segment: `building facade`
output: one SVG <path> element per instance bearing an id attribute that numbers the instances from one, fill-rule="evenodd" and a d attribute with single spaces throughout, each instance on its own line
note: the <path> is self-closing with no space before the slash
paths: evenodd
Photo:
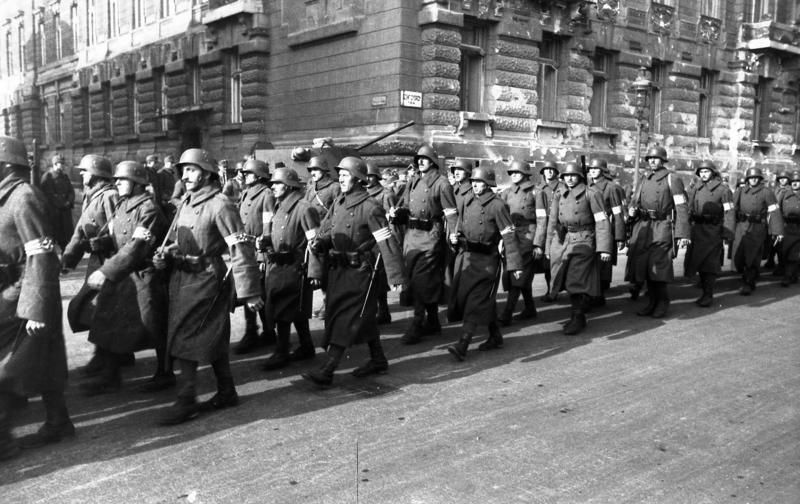
<path id="1" fill-rule="evenodd" d="M 460 0 L 27 0 L 4 2 L 0 16 L 0 105 L 5 133 L 35 144 L 42 160 L 60 151 L 75 163 L 86 153 L 103 153 L 115 162 L 202 146 L 220 158 L 235 159 L 254 151 L 272 161 L 285 160 L 294 146 L 310 146 L 315 138 L 331 137 L 337 145 L 357 147 L 410 120 L 416 124 L 361 151 L 386 166 L 405 166 L 420 143 L 431 143 L 446 161 L 460 156 L 500 167 L 514 159 L 564 161 L 600 155 L 625 179 L 630 176 L 639 152 L 654 144 L 667 146 L 674 168 L 691 171 L 699 159 L 711 159 L 733 176 L 756 164 L 771 172 L 794 167 L 800 151 L 800 0 Z"/>

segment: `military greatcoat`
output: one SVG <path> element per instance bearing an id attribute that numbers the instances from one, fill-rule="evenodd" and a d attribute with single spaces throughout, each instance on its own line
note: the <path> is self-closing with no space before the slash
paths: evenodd
<path id="1" fill-rule="evenodd" d="M 685 275 L 690 276 L 697 272 L 719 274 L 721 267 L 720 257 L 723 253 L 723 239 L 732 239 L 735 222 L 735 215 L 730 188 L 717 179 L 712 179 L 706 183 L 699 182 L 688 194 L 691 229 L 691 243 L 687 251 L 687 257 L 685 263 Z"/>
<path id="2" fill-rule="evenodd" d="M 68 268 L 75 268 L 85 252 L 90 252 L 86 274 L 86 278 L 100 266 L 109 254 L 92 252 L 89 246 L 89 240 L 97 237 L 101 234 L 106 234 L 106 224 L 112 219 L 118 200 L 118 194 L 114 185 L 109 182 L 103 182 L 97 184 L 85 193 L 82 206 L 82 212 L 71 238 L 65 249 L 61 262 Z"/>
<path id="3" fill-rule="evenodd" d="M 800 262 L 800 191 L 795 191 L 791 189 L 782 193 L 779 198 L 779 205 L 784 221 L 784 237 L 781 243 L 781 251 L 784 262 Z"/>
<path id="4" fill-rule="evenodd" d="M 311 204 L 317 211 L 321 220 L 325 218 L 332 205 L 334 200 L 340 194 L 339 184 L 326 174 L 323 178 L 316 182 L 309 179 L 305 196 L 305 200 Z"/>
<path id="5" fill-rule="evenodd" d="M 562 181 L 555 179 L 548 183 L 542 180 L 535 190 L 536 233 L 534 237 L 534 244 L 539 245 L 543 252 L 547 239 L 549 215 L 555 192 L 560 189 L 566 187 Z M 534 272 L 546 272 L 549 276 L 551 268 L 550 262 L 545 253 L 539 261 L 535 261 Z"/>
<path id="6" fill-rule="evenodd" d="M 762 183 L 754 187 L 747 185 L 738 191 L 734 203 L 734 207 L 736 214 L 736 223 L 732 255 L 734 266 L 740 273 L 746 268 L 759 268 L 767 235 L 782 235 L 784 231 L 783 219 L 773 191 Z"/>
<path id="7" fill-rule="evenodd" d="M 54 238 L 62 249 L 66 246 L 72 234 L 73 230 L 72 209 L 74 205 L 75 197 L 74 189 L 72 183 L 67 174 L 62 171 L 57 173 L 51 169 L 42 175 L 40 186 L 46 197 L 52 207 L 52 213 L 48 214 L 48 218 L 53 222 L 53 228 Z"/>
<path id="8" fill-rule="evenodd" d="M 379 184 L 366 188 L 371 197 L 384 209 L 388 220 L 388 215 L 391 209 L 397 206 L 397 198 L 393 191 Z M 382 262 L 376 275 L 376 287 L 379 292 L 388 292 L 390 288 Z M 391 233 L 397 238 L 398 234 L 397 226 L 390 224 L 389 227 Z"/>
<path id="9" fill-rule="evenodd" d="M 511 215 L 501 198 L 494 194 L 490 189 L 479 195 L 466 196 L 459 208 L 458 227 L 460 235 L 464 238 L 460 242 L 454 268 L 453 286 L 448 309 L 448 320 L 452 322 L 459 321 L 470 322 L 479 325 L 488 325 L 496 320 L 496 295 L 502 265 L 498 245 L 502 239 L 507 270 L 522 270 L 525 265 L 518 239 L 515 233 Z"/>
<path id="10" fill-rule="evenodd" d="M 522 274 L 519 279 L 514 279 L 509 272 L 513 269 L 508 267 L 507 261 L 502 280 L 504 288 L 508 290 L 511 286 L 523 287 L 531 284 L 534 272 L 533 241 L 536 231 L 536 206 L 535 183 L 527 179 L 519 184 L 512 184 L 500 193 L 500 197 L 504 202 L 510 214 L 523 264 L 521 268 Z"/>
<path id="11" fill-rule="evenodd" d="M 624 241 L 626 236 L 625 217 L 623 212 L 624 200 L 624 190 L 617 184 L 603 176 L 594 181 L 589 184 L 601 193 L 607 217 L 611 225 L 612 237 L 613 241 Z M 608 262 L 602 262 L 600 266 L 601 276 L 601 281 L 611 283 L 613 271 L 613 266 L 617 264 L 617 249 L 615 246 L 611 251 L 612 260 Z"/>
<path id="12" fill-rule="evenodd" d="M 463 200 L 473 194 L 472 185 L 470 180 L 467 179 L 457 183 L 453 186 L 453 191 L 456 203 L 456 208 L 460 208 Z"/>
<path id="13" fill-rule="evenodd" d="M 554 194 L 550 209 L 545 243 L 537 242 L 550 258 L 551 272 L 553 280 L 552 290 L 557 293 L 564 289 L 571 294 L 586 294 L 593 296 L 601 296 L 600 268 L 598 253 L 611 253 L 614 247 L 611 225 L 607 217 L 602 195 L 599 191 L 581 182 L 571 189 L 565 185 Z"/>
<path id="14" fill-rule="evenodd" d="M 320 261 L 314 255 L 307 252 L 308 241 L 316 239 L 320 223 L 317 211 L 306 201 L 298 191 L 291 191 L 282 199 L 276 200 L 275 212 L 271 227 L 271 240 L 275 252 L 269 255 L 265 282 L 266 290 L 265 310 L 277 321 L 292 322 L 300 315 L 310 319 L 312 310 L 313 290 L 308 284 L 308 279 L 322 279 L 322 267 Z"/>
<path id="15" fill-rule="evenodd" d="M 338 196 L 320 228 L 319 241 L 321 248 L 329 250 L 328 263 L 329 267 L 324 340 L 323 345 L 334 344 L 344 347 L 376 339 L 379 335 L 376 319 L 377 305 L 377 290 L 370 287 L 370 282 L 377 259 L 375 249 L 377 243 L 389 282 L 395 286 L 404 282 L 403 266 L 399 244 L 389 230 L 384 210 L 367 192 L 363 187 L 355 186 L 352 191 Z"/>
<path id="16" fill-rule="evenodd" d="M 253 237 L 257 237 L 268 233 L 275 210 L 275 199 L 271 190 L 266 184 L 258 183 L 245 188 L 241 195 L 239 206 L 239 211 L 240 217 L 244 226 L 244 232 Z M 256 257 L 259 263 L 265 263 L 263 254 L 257 253 Z M 263 286 L 264 275 L 260 274 L 260 278 Z"/>
<path id="17" fill-rule="evenodd" d="M 668 282 L 674 280 L 673 261 L 675 251 L 675 240 L 690 238 L 687 200 L 683 183 L 679 177 L 672 174 L 666 169 L 662 168 L 645 176 L 638 191 L 633 197 L 631 205 L 636 211 L 635 221 L 629 242 L 626 280 L 632 282 L 643 282 L 648 281 Z"/>
<path id="18" fill-rule="evenodd" d="M 60 266 L 56 246 L 51 237 L 49 206 L 43 194 L 24 179 L 14 174 L 9 174 L 0 183 L 0 278 L 0 391 L 25 396 L 46 392 L 64 391 L 67 378 L 67 363 L 62 327 L 62 309 L 59 282 Z M 32 337 L 27 334 L 24 326 L 28 320 L 46 323 L 46 332 Z"/>
<path id="19" fill-rule="evenodd" d="M 163 273 L 155 269 L 149 261 L 155 249 L 162 241 L 168 225 L 166 218 L 148 193 L 121 198 L 116 212 L 109 226 L 112 255 L 99 269 L 108 278 L 97 295 L 97 307 L 89 332 L 89 341 L 110 352 L 122 354 L 155 347 L 157 341 L 166 331 L 167 303 L 166 283 Z"/>
<path id="20" fill-rule="evenodd" d="M 236 207 L 229 198 L 221 194 L 218 185 L 208 185 L 185 195 L 174 226 L 169 232 L 169 240 L 177 245 L 177 255 L 193 259 L 200 267 L 199 271 L 177 261 L 170 272 L 169 287 L 168 348 L 171 356 L 185 360 L 201 362 L 213 362 L 228 352 L 230 336 L 230 323 L 229 312 L 232 300 L 232 290 L 229 278 L 234 278 L 235 292 L 240 300 L 259 296 L 261 291 L 253 243 L 247 237 Z M 230 254 L 231 274 L 226 273 L 227 267 L 221 255 L 227 250 Z"/>

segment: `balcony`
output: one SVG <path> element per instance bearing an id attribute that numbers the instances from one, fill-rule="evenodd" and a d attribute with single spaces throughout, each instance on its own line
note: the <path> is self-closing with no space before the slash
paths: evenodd
<path id="1" fill-rule="evenodd" d="M 208 10 L 202 14 L 202 24 L 208 24 L 242 14 L 259 14 L 265 12 L 263 0 L 210 0 Z"/>
<path id="2" fill-rule="evenodd" d="M 765 52 L 769 51 L 783 53 L 795 56 L 800 56 L 800 29 L 791 25 L 776 22 L 772 20 L 768 20 L 752 23 L 744 23 L 741 28 L 740 35 L 740 39 L 736 49 L 744 49 L 756 52 Z"/>

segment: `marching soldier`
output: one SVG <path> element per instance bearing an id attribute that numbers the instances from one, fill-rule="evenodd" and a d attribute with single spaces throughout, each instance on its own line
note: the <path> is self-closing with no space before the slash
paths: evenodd
<path id="1" fill-rule="evenodd" d="M 515 233 L 511 214 L 501 198 L 490 189 L 495 186 L 494 172 L 487 168 L 477 167 L 471 171 L 470 179 L 473 187 L 473 194 L 464 198 L 460 204 L 457 228 L 449 236 L 450 243 L 458 249 L 454 270 L 453 291 L 448 308 L 448 318 L 450 322 L 462 321 L 462 333 L 458 342 L 446 348 L 457 361 L 465 360 L 469 346 L 478 326 L 487 326 L 489 335 L 486 341 L 478 346 L 479 350 L 489 350 L 503 348 L 503 338 L 497 323 L 496 293 L 502 266 L 498 245 L 501 240 L 504 246 L 507 271 L 514 281 L 521 282 L 523 278 L 524 259 Z"/>
<path id="2" fill-rule="evenodd" d="M 742 285 L 739 292 L 742 295 L 750 295 L 755 288 L 766 239 L 769 233 L 776 244 L 783 239 L 784 225 L 774 192 L 763 184 L 763 173 L 759 167 L 751 167 L 745 173 L 746 186 L 738 191 L 734 203 L 737 223 L 735 229 L 732 257 L 736 271 L 742 274 Z"/>
<path id="3" fill-rule="evenodd" d="M 518 278 L 513 276 L 507 260 L 502 280 L 503 285 L 508 293 L 506 304 L 502 314 L 499 318 L 499 322 L 505 326 L 511 325 L 512 317 L 518 300 L 521 294 L 524 302 L 524 310 L 514 318 L 518 320 L 525 320 L 536 318 L 537 314 L 532 291 L 532 284 L 534 273 L 534 262 L 542 257 L 542 249 L 534 247 L 533 242 L 536 231 L 536 206 L 535 183 L 530 180 L 531 171 L 528 162 L 514 161 L 507 170 L 512 182 L 510 186 L 501 192 L 500 197 L 505 203 L 510 215 L 516 235 L 520 255 L 523 262 Z"/>
<path id="4" fill-rule="evenodd" d="M 377 309 L 375 281 L 377 263 L 383 262 L 389 282 L 394 285 L 400 284 L 404 278 L 399 245 L 389 230 L 384 210 L 368 193 L 363 186 L 367 179 L 365 162 L 355 157 L 345 157 L 337 165 L 341 195 L 337 197 L 321 226 L 321 232 L 312 243 L 312 251 L 318 254 L 328 253 L 329 266 L 325 334 L 323 345 L 328 348 L 326 361 L 321 368 L 302 376 L 319 385 L 330 385 L 336 369 L 346 348 L 354 344 L 367 342 L 371 359 L 351 373 L 358 377 L 387 372 L 388 363 L 382 348 L 376 319 Z M 376 245 L 380 252 L 375 254 Z"/>
<path id="5" fill-rule="evenodd" d="M 639 284 L 646 282 L 649 300 L 645 308 L 637 312 L 637 315 L 662 318 L 666 315 L 670 302 L 667 285 L 674 279 L 673 260 L 676 254 L 675 249 L 677 239 L 678 246 L 684 247 L 691 243 L 686 196 L 682 179 L 673 175 L 666 169 L 667 153 L 663 147 L 656 146 L 649 149 L 645 159 L 649 164 L 651 172 L 645 176 L 639 187 L 633 195 L 629 210 L 629 217 L 634 221 L 629 243 L 627 281 Z"/>
<path id="6" fill-rule="evenodd" d="M 334 200 L 339 194 L 339 187 L 329 175 L 329 166 L 325 157 L 321 156 L 314 156 L 309 160 L 307 168 L 310 178 L 307 184 L 305 198 L 317 211 L 321 222 L 324 219 L 332 205 Z M 323 286 L 323 303 L 316 315 L 320 318 L 324 317 L 326 311 L 325 304 L 325 292 Z"/>
<path id="7" fill-rule="evenodd" d="M 65 159 L 63 155 L 57 154 L 52 157 L 52 168 L 42 175 L 40 186 L 53 210 L 49 217 L 53 225 L 54 238 L 62 250 L 69 241 L 73 231 L 72 209 L 74 205 L 75 195 L 71 180 L 64 171 L 65 165 Z"/>
<path id="8" fill-rule="evenodd" d="M 557 163 L 553 161 L 546 161 L 540 170 L 542 181 L 535 189 L 536 197 L 536 223 L 538 232 L 543 233 L 547 233 L 549 213 L 554 194 L 557 190 L 564 187 L 563 182 L 558 178 L 559 171 Z M 541 269 L 543 269 L 547 288 L 547 291 L 541 299 L 546 302 L 553 302 L 557 297 L 557 293 L 551 294 L 551 268 L 549 260 L 544 254 L 541 259 Z M 544 234 L 540 244 L 544 245 Z"/>
<path id="9" fill-rule="evenodd" d="M 445 229 L 455 229 L 457 217 L 456 203 L 452 188 L 447 181 L 439 172 L 436 152 L 429 146 L 423 145 L 415 155 L 414 162 L 420 172 L 420 176 L 410 177 L 401 206 L 392 215 L 395 224 L 408 226 L 403 242 L 405 268 L 409 279 L 406 291 L 410 296 L 414 311 L 412 322 L 400 341 L 405 344 L 415 344 L 420 342 L 423 336 L 441 333 L 441 327 L 438 315 L 438 303 L 443 298 L 444 274 L 446 263 L 446 246 Z"/>
<path id="10" fill-rule="evenodd" d="M 275 198 L 268 185 L 270 178 L 269 166 L 264 161 L 252 159 L 244 163 L 240 171 L 243 175 L 245 188 L 241 195 L 239 206 L 240 217 L 244 225 L 244 232 L 250 236 L 257 237 L 267 234 L 275 209 Z M 233 351 L 237 354 L 245 354 L 253 351 L 259 347 L 270 344 L 275 341 L 273 325 L 269 310 L 261 310 L 258 314 L 250 310 L 245 309 L 245 334 Z M 263 287 L 265 266 L 262 252 L 256 256 L 259 261 L 260 283 Z M 260 315 L 263 332 L 259 336 L 257 324 L 257 319 Z"/>
<path id="11" fill-rule="evenodd" d="M 168 220 L 172 219 L 179 203 L 180 195 L 176 195 L 177 184 L 180 176 L 174 165 L 175 160 L 173 155 L 167 155 L 164 159 L 163 166 L 158 171 L 156 175 L 158 180 L 159 194 L 159 204 L 165 216 Z"/>
<path id="12" fill-rule="evenodd" d="M 303 199 L 302 184 L 296 172 L 290 168 L 282 167 L 276 169 L 269 183 L 276 199 L 276 207 L 271 224 L 257 240 L 257 248 L 267 254 L 265 310 L 277 324 L 277 345 L 275 351 L 262 365 L 262 369 L 267 371 L 286 367 L 290 362 L 313 359 L 316 354 L 309 327 L 314 289 L 320 288 L 322 276 L 321 264 L 314 255 L 309 253 L 308 243 L 316 238 L 319 226 L 319 215 L 312 205 Z M 300 345 L 290 354 L 290 332 L 292 322 L 297 332 Z"/>
<path id="13" fill-rule="evenodd" d="M 781 278 L 784 274 L 784 269 L 783 259 L 784 255 L 781 250 L 782 243 L 773 244 L 768 236 L 765 245 L 765 252 L 767 256 L 767 261 L 766 268 L 774 268 L 772 275 Z M 790 182 L 791 174 L 789 170 L 784 168 L 779 171 L 776 177 L 776 184 L 774 189 L 776 201 L 780 201 L 781 195 L 792 191 Z"/>
<path id="14" fill-rule="evenodd" d="M 219 176 L 213 159 L 207 151 L 195 148 L 184 151 L 177 166 L 183 173 L 182 178 L 187 192 L 166 239 L 171 243 L 152 258 L 155 268 L 165 269 L 170 266 L 169 283 L 168 352 L 175 359 L 180 370 L 178 398 L 159 421 L 163 425 L 179 424 L 193 418 L 202 410 L 213 410 L 236 406 L 238 401 L 229 359 L 230 322 L 229 311 L 232 293 L 231 274 L 238 299 L 243 300 L 248 309 L 255 311 L 263 308 L 259 278 L 253 243 L 247 236 L 233 201 L 220 193 Z M 197 404 L 196 381 L 197 369 L 200 362 L 211 364 L 217 381 L 217 393 L 201 406 Z M 227 268 L 221 255 L 227 251 L 230 255 L 231 267 Z"/>
<path id="15" fill-rule="evenodd" d="M 366 161 L 368 181 L 366 187 L 368 193 L 372 197 L 380 204 L 387 216 L 397 205 L 397 200 L 394 193 L 391 189 L 383 187 L 380 181 L 380 171 L 377 166 L 372 161 Z M 387 294 L 390 288 L 383 265 L 379 265 L 378 271 L 376 274 L 376 283 L 374 287 L 377 291 L 378 308 L 377 315 L 377 323 L 380 325 L 391 323 L 391 316 L 388 304 Z"/>
<path id="16" fill-rule="evenodd" d="M 702 295 L 694 302 L 700 307 L 711 307 L 715 282 L 721 270 L 721 259 L 723 252 L 723 242 L 732 240 L 735 221 L 731 190 L 719 180 L 718 172 L 712 161 L 704 160 L 699 163 L 696 170 L 700 182 L 688 193 L 689 203 L 689 216 L 691 224 L 691 244 L 687 249 L 686 276 L 692 276 L 695 272 L 699 272 Z"/>
<path id="17" fill-rule="evenodd" d="M 544 247 L 551 263 L 553 283 L 552 289 L 555 294 L 565 289 L 570 295 L 571 318 L 562 331 L 567 335 L 576 335 L 586 328 L 585 306 L 587 297 L 598 297 L 601 292 L 600 262 L 610 262 L 614 247 L 613 236 L 601 193 L 596 189 L 585 184 L 585 174 L 575 162 L 568 162 L 560 176 L 566 186 L 557 190 L 554 195 L 549 214 L 547 234 L 537 233 L 537 245 Z"/>
<path id="18" fill-rule="evenodd" d="M 156 348 L 157 365 L 155 374 L 142 390 L 147 391 L 159 390 L 175 385 L 175 378 L 167 362 L 166 349 L 166 289 L 163 276 L 149 262 L 157 243 L 163 238 L 168 224 L 165 217 L 146 189 L 148 172 L 139 162 L 123 161 L 115 168 L 114 177 L 120 199 L 115 213 L 109 225 L 109 233 L 94 239 L 110 257 L 88 277 L 87 282 L 90 288 L 97 290 L 97 307 L 89 331 L 89 340 L 102 350 L 104 367 L 99 376 L 82 384 L 81 388 L 87 396 L 117 391 L 121 385 L 121 365 L 126 354 L 148 348 Z"/>
<path id="19" fill-rule="evenodd" d="M 798 282 L 798 268 L 800 264 L 800 171 L 794 171 L 791 175 L 790 189 L 782 192 L 778 200 L 785 226 L 784 238 L 781 243 L 782 263 L 784 267 L 783 277 L 780 284 L 785 287 Z"/>
<path id="20" fill-rule="evenodd" d="M 604 293 L 610 288 L 613 272 L 613 268 L 617 263 L 617 251 L 625 248 L 626 230 L 623 209 L 625 197 L 624 189 L 611 179 L 606 160 L 594 158 L 590 161 L 588 172 L 588 185 L 601 193 L 607 217 L 616 246 L 612 248 L 610 261 L 601 261 L 600 265 L 601 283 L 601 296 L 591 299 L 591 304 L 595 306 L 604 306 L 606 302 Z"/>
<path id="21" fill-rule="evenodd" d="M 0 460 L 15 457 L 21 448 L 11 433 L 16 406 L 25 397 L 41 394 L 47 420 L 36 433 L 23 441 L 24 446 L 33 447 L 55 442 L 75 435 L 75 429 L 70 419 L 64 398 L 67 376 L 66 352 L 61 322 L 62 318 L 59 272 L 58 246 L 52 238 L 48 205 L 42 192 L 30 185 L 30 168 L 24 143 L 17 139 L 0 136 L 0 228 L 2 232 L 0 243 L 0 311 L 4 315 L 0 324 Z"/>
<path id="22" fill-rule="evenodd" d="M 457 159 L 450 169 L 455 181 L 455 186 L 453 187 L 453 191 L 456 201 L 457 207 L 460 207 L 461 201 L 472 194 L 472 186 L 470 179 L 473 166 L 473 163 L 464 159 Z"/>

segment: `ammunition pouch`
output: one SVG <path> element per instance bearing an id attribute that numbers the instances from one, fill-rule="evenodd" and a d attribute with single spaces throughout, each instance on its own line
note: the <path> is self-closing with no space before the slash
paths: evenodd
<path id="1" fill-rule="evenodd" d="M 650 210 L 642 208 L 637 208 L 637 215 L 640 221 L 659 221 L 668 220 L 670 216 L 669 214 L 661 212 L 654 210 Z"/>
<path id="2" fill-rule="evenodd" d="M 362 254 L 357 251 L 349 252 L 329 251 L 329 266 L 331 269 L 340 268 L 345 268 L 347 267 L 355 269 L 359 268 L 363 264 Z"/>
<path id="3" fill-rule="evenodd" d="M 267 254 L 267 259 L 271 264 L 280 265 L 293 265 L 296 261 L 295 256 L 293 252 L 273 252 Z"/>
<path id="4" fill-rule="evenodd" d="M 414 218 L 408 218 L 408 227 L 411 229 L 416 229 L 424 231 L 432 231 L 434 224 L 434 220 Z"/>
<path id="5" fill-rule="evenodd" d="M 390 219 L 391 223 L 397 225 L 404 225 L 408 223 L 410 212 L 407 208 L 403 207 L 395 208 L 395 216 Z"/>
<path id="6" fill-rule="evenodd" d="M 763 223 L 765 217 L 760 214 L 754 215 L 753 214 L 737 213 L 736 218 L 737 222 Z"/>
<path id="7" fill-rule="evenodd" d="M 574 225 L 568 225 L 564 226 L 567 232 L 574 233 L 586 231 L 595 231 L 595 224 L 576 224 Z"/>
<path id="8" fill-rule="evenodd" d="M 210 265 L 210 260 L 205 256 L 180 255 L 173 257 L 173 264 L 176 269 L 190 273 L 198 273 L 205 270 Z"/>
<path id="9" fill-rule="evenodd" d="M 481 242 L 477 242 L 466 240 L 464 240 L 462 244 L 464 252 L 476 253 L 490 255 L 497 251 L 497 245 L 488 244 Z"/>
<path id="10" fill-rule="evenodd" d="M 722 223 L 722 218 L 719 216 L 708 214 L 703 214 L 699 215 L 692 215 L 690 219 L 693 224 L 699 224 L 718 225 Z"/>

